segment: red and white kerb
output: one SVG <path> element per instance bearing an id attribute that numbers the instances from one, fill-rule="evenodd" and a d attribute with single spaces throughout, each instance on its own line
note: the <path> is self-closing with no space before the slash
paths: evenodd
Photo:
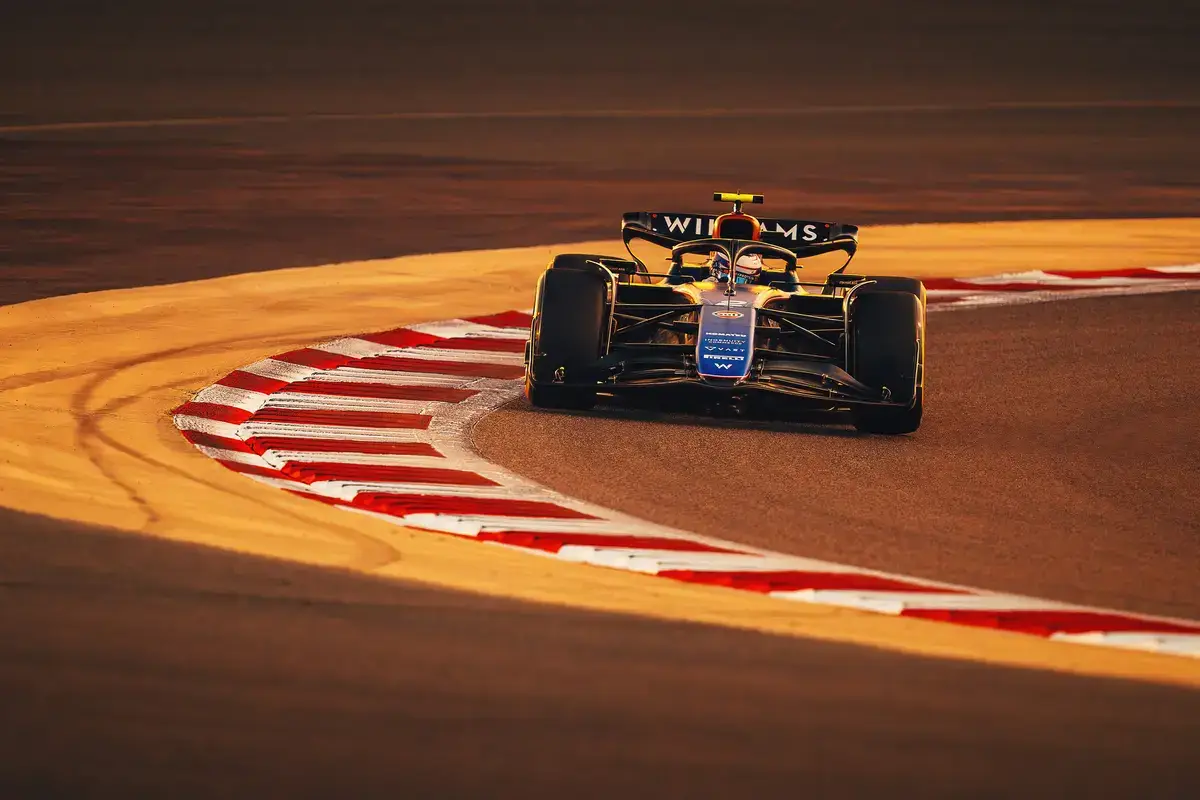
<path id="1" fill-rule="evenodd" d="M 234 371 L 174 411 L 174 423 L 197 449 L 230 469 L 289 492 L 409 527 L 548 554 L 563 560 L 637 572 L 668 579 L 759 593 L 786 600 L 855 608 L 887 614 L 1026 633 L 1052 639 L 1200 657 L 1200 622 L 1124 613 L 986 591 L 761 550 L 650 523 L 560 495 L 482 459 L 470 446 L 468 432 L 473 421 L 520 395 L 529 315 L 513 311 L 486 316 L 413 325 L 395 330 L 347 337 L 276 355 Z M 928 280 L 931 311 L 1088 295 L 1200 288 L 1200 264 L 1189 267 L 1066 274 L 1035 272 L 985 278 Z"/>

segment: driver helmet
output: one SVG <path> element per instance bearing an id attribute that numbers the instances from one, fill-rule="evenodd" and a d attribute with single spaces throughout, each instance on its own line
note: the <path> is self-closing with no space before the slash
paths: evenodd
<path id="1" fill-rule="evenodd" d="M 733 279 L 735 284 L 745 284 L 754 283 L 763 267 L 762 255 L 754 253 L 741 255 L 738 259 L 733 271 Z M 730 278 L 729 257 L 724 251 L 713 251 L 710 255 L 710 264 L 712 279 L 719 283 L 728 282 Z"/>

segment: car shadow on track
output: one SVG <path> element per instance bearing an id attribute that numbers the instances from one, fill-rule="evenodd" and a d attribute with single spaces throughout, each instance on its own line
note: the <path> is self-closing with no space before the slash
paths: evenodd
<path id="1" fill-rule="evenodd" d="M 601 419 L 619 419 L 668 425 L 747 430 L 812 435 L 841 438 L 861 438 L 873 435 L 860 432 L 851 427 L 849 416 L 844 412 L 812 411 L 782 415 L 753 414 L 722 411 L 709 414 L 696 411 L 668 411 L 632 405 L 603 403 L 591 410 L 552 410 L 533 407 L 526 398 L 522 397 L 509 404 L 509 408 L 533 413 Z"/>

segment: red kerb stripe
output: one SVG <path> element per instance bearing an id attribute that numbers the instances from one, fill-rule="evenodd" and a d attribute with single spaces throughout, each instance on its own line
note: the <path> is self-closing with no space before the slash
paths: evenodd
<path id="1" fill-rule="evenodd" d="M 1150 620 L 1111 612 L 1080 610 L 1018 610 L 1010 611 L 910 609 L 901 612 L 904 616 L 1046 636 L 1056 633 L 1125 632 L 1200 634 L 1200 625 Z"/>
<path id="2" fill-rule="evenodd" d="M 291 489 L 284 489 L 286 493 L 306 499 L 318 501 L 328 505 L 343 507 L 352 505 L 350 502 L 337 497 L 309 493 L 309 492 Z"/>
<path id="3" fill-rule="evenodd" d="M 943 290 L 988 291 L 986 286 L 975 284 L 968 284 L 962 283 L 958 278 L 925 278 L 921 280 L 927 291 Z"/>
<path id="4" fill-rule="evenodd" d="M 981 294 L 1003 292 L 1044 292 L 1067 291 L 1083 291 L 1094 289 L 1111 287 L 1081 286 L 1071 282 L 1036 283 L 1032 282 L 1016 282 L 1007 284 L 980 285 L 962 284 L 952 287 L 936 287 L 940 288 L 951 288 L 968 291 L 975 294 Z M 1120 288 L 1115 284 L 1112 288 Z"/>
<path id="5" fill-rule="evenodd" d="M 304 380 L 289 384 L 285 388 L 281 389 L 281 393 L 295 393 L 316 394 L 346 397 L 406 400 L 437 401 L 456 403 L 476 395 L 478 391 L 431 386 L 399 386 L 390 384 L 312 380 Z"/>
<path id="6" fill-rule="evenodd" d="M 217 384 L 224 386 L 269 394 L 279 391 L 288 385 L 289 381 L 263 377 L 256 374 L 238 370 L 222 378 Z"/>
<path id="7" fill-rule="evenodd" d="M 366 334 L 355 337 L 376 343 L 394 347 L 410 347 L 424 345 L 430 345 L 441 340 L 440 337 L 403 328 Z"/>
<path id="8" fill-rule="evenodd" d="M 903 580 L 853 572 L 760 571 L 725 572 L 720 571 L 667 570 L 658 572 L 659 576 L 688 582 L 722 586 L 765 593 L 782 591 L 821 590 L 926 592 L 950 594 L 966 594 L 960 590 L 941 588 Z"/>
<path id="9" fill-rule="evenodd" d="M 371 465 L 328 462 L 290 462 L 281 470 L 290 477 L 308 483 L 319 481 L 385 482 L 445 485 L 482 486 L 497 486 L 496 482 L 476 473 L 468 471 L 440 468 L 393 465 Z"/>
<path id="10" fill-rule="evenodd" d="M 532 315 L 516 311 L 507 311 L 496 314 L 466 318 L 470 322 L 504 328 L 522 328 L 528 330 L 532 322 Z"/>
<path id="11" fill-rule="evenodd" d="M 255 413 L 253 417 L 255 422 L 272 422 L 311 425 L 378 428 L 426 429 L 431 421 L 429 416 L 417 414 L 329 409 L 295 409 L 275 407 L 266 407 Z"/>
<path id="12" fill-rule="evenodd" d="M 242 474 L 253 475 L 275 478 L 285 478 L 278 470 L 264 466 L 251 465 L 238 462 L 217 459 L 218 462 L 229 469 Z"/>
<path id="13" fill-rule="evenodd" d="M 248 438 L 246 442 L 256 453 L 261 454 L 271 450 L 322 453 L 347 453 L 389 455 L 442 456 L 432 445 L 424 442 L 399 442 L 376 440 L 361 441 L 341 439 L 324 439 L 300 437 L 261 436 Z"/>
<path id="14" fill-rule="evenodd" d="M 176 408 L 172 414 L 177 415 L 194 416 L 200 418 L 237 424 L 244 422 L 252 416 L 251 412 L 235 407 L 214 403 L 190 401 Z"/>
<path id="15" fill-rule="evenodd" d="M 1083 291 L 1091 289 L 1108 288 L 1103 286 L 1080 286 L 1078 281 L 1102 278 L 1145 278 L 1167 280 L 1200 279 L 1200 275 L 1181 273 L 1160 273 L 1147 270 L 1125 270 L 1085 272 L 1077 273 L 1047 273 L 1069 278 L 1069 280 L 1046 282 L 1022 281 L 1018 280 L 1006 283 L 974 283 L 964 279 L 948 278 L 937 278 L 924 280 L 927 290 L 948 290 L 969 292 L 977 294 L 1003 292 L 1068 291 Z M 1114 288 L 1121 286 L 1117 283 Z"/>
<path id="16" fill-rule="evenodd" d="M 381 356 L 365 359 L 355 364 L 356 368 L 376 369 L 380 370 L 440 374 L 505 379 L 521 378 L 524 374 L 524 367 L 516 365 L 509 365 L 420 359 L 389 356 Z"/>
<path id="17" fill-rule="evenodd" d="M 470 338 L 457 338 L 444 340 L 432 346 L 437 348 L 453 350 L 481 351 L 509 353 L 524 353 L 526 345 L 525 340 L 505 339 Z"/>
<path id="18" fill-rule="evenodd" d="M 274 360 L 282 361 L 288 363 L 320 369 L 333 369 L 355 360 L 353 357 L 310 348 L 304 348 L 273 356 Z"/>
<path id="19" fill-rule="evenodd" d="M 573 519 L 594 519 L 595 517 L 551 503 L 500 498 L 476 498 L 472 497 L 364 492 L 358 494 L 353 502 L 354 506 L 397 516 L 421 513 L 460 515 L 506 516 L 538 518 Z"/>
<path id="20" fill-rule="evenodd" d="M 251 453 L 255 452 L 245 441 L 211 434 L 200 431 L 184 430 L 182 434 L 186 440 L 195 445 L 222 449 L 239 452 Z"/>
<path id="21" fill-rule="evenodd" d="M 1111 277 L 1144 278 L 1175 280 L 1200 280 L 1200 273 L 1176 272 L 1161 272 L 1147 267 L 1136 267 L 1123 269 L 1107 270 L 1075 271 L 1068 272 L 1048 270 L 1048 274 L 1075 279 L 1089 279 Z"/>

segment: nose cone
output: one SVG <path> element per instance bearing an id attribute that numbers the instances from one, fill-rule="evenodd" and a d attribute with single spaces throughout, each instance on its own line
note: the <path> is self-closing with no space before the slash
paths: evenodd
<path id="1" fill-rule="evenodd" d="M 744 379 L 749 373 L 752 358 L 755 318 L 753 294 L 743 287 L 731 287 L 734 291 L 728 296 L 723 288 L 706 292 L 702 295 L 696 355 L 697 373 L 702 378 L 730 379 L 737 380 Z"/>

